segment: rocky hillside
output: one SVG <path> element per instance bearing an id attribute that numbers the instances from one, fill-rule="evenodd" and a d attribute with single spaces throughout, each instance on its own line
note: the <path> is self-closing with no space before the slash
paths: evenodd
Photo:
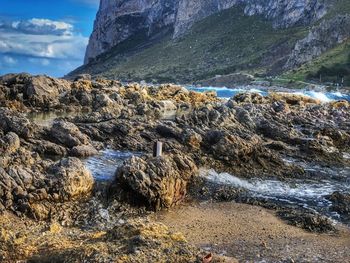
<path id="1" fill-rule="evenodd" d="M 327 0 L 298 0 L 292 1 L 280 0 L 276 1 L 268 0 L 173 0 L 102 0 L 86 53 L 85 65 L 73 72 L 69 76 L 83 73 L 127 80 L 166 81 L 189 82 L 209 78 L 219 74 L 223 75 L 241 71 L 264 74 L 276 74 L 296 68 L 316 58 L 325 52 L 345 42 L 350 35 L 349 22 L 350 5 L 344 0 L 331 1 Z"/>

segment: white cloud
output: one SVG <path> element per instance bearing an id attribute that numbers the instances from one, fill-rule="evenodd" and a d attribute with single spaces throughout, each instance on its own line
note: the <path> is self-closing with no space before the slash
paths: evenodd
<path id="1" fill-rule="evenodd" d="M 56 76 L 61 76 L 69 72 L 83 63 L 86 47 L 88 43 L 88 38 L 83 36 L 75 30 L 73 24 L 66 21 L 55 21 L 47 19 L 42 19 L 34 18 L 29 20 L 17 21 L 0 21 L 0 75 L 6 72 L 20 72 L 24 71 L 36 74 L 40 74 L 44 73 Z"/>
<path id="2" fill-rule="evenodd" d="M 50 35 L 58 35 L 56 36 L 65 35 L 73 35 L 73 25 L 65 22 L 46 19 L 33 18 L 33 19 L 19 21 L 3 22 L 0 25 L 0 29 L 3 29 L 9 31 L 21 32 L 26 34 L 45 35 L 49 34 Z"/>
<path id="3" fill-rule="evenodd" d="M 34 18 L 26 21 L 16 21 L 4 23 L 0 28 L 0 54 L 12 54 L 33 57 L 45 58 L 64 59 L 82 60 L 84 56 L 86 46 L 88 42 L 88 38 L 78 34 L 74 33 L 74 29 L 73 25 L 65 22 L 48 20 L 49 19 L 38 19 Z"/>
<path id="4" fill-rule="evenodd" d="M 4 56 L 2 59 L 3 64 L 2 62 L 2 64 L 12 66 L 17 64 L 17 60 L 10 56 Z"/>

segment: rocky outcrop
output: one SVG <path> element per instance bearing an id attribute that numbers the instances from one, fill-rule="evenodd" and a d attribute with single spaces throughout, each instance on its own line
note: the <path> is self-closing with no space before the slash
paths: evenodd
<path id="1" fill-rule="evenodd" d="M 308 35 L 303 39 L 297 42 L 292 53 L 287 62 L 285 66 L 286 69 L 291 69 L 299 66 L 316 58 L 322 54 L 329 49 L 333 48 L 349 39 L 350 35 L 350 15 L 339 15 L 329 20 L 325 20 L 318 25 L 312 28 Z"/>
<path id="2" fill-rule="evenodd" d="M 87 144 L 89 143 L 89 139 L 86 135 L 82 134 L 77 126 L 72 123 L 65 122 L 63 121 L 58 121 L 60 122 L 55 122 L 52 127 L 50 133 L 51 137 L 54 141 L 55 142 L 71 148 L 77 146 Z"/>
<path id="3" fill-rule="evenodd" d="M 172 155 L 155 158 L 151 158 L 143 159 L 138 157 L 134 157 L 124 163 L 116 172 L 116 180 L 127 192 L 129 188 L 134 199 L 139 198 L 139 203 L 145 203 L 151 208 L 158 210 L 161 208 L 168 208 L 180 203 L 185 198 L 187 191 L 187 187 L 192 177 L 196 175 L 197 171 L 197 167 L 191 158 L 180 154 Z"/>

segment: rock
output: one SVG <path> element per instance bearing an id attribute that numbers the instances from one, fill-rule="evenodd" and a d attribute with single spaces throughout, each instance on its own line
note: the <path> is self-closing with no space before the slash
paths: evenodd
<path id="1" fill-rule="evenodd" d="M 318 214 L 307 211 L 302 211 L 291 209 L 284 209 L 286 210 L 278 211 L 277 213 L 281 218 L 285 220 L 290 224 L 304 229 L 313 232 L 323 233 L 326 232 L 335 232 L 336 230 L 331 220 L 324 216 L 322 216 Z"/>
<path id="2" fill-rule="evenodd" d="M 350 220 L 350 194 L 342 193 L 338 192 L 334 192 L 334 193 L 326 198 L 332 202 L 332 210 L 337 212 L 342 215 L 347 216 Z"/>
<path id="3" fill-rule="evenodd" d="M 24 91 L 23 95 L 25 100 L 29 100 L 32 106 L 43 107 L 48 108 L 53 107 L 59 104 L 59 95 L 64 91 L 69 89 L 69 85 L 66 81 L 62 80 L 55 79 L 45 76 L 36 76 L 31 78 L 27 85 L 27 87 Z"/>
<path id="4" fill-rule="evenodd" d="M 81 75 L 77 75 L 74 80 L 75 81 L 86 80 L 91 81 L 92 77 L 91 79 L 91 75 L 87 74 L 79 74 Z"/>
<path id="5" fill-rule="evenodd" d="M 81 146 L 77 146 L 73 147 L 71 151 L 70 152 L 71 155 L 77 157 L 83 157 L 81 158 L 97 155 L 98 153 L 98 152 L 93 146 L 89 145 L 79 145 Z"/>
<path id="6" fill-rule="evenodd" d="M 254 136 L 247 140 L 235 135 L 228 135 L 218 138 L 218 142 L 210 146 L 212 153 L 216 158 L 227 161 L 234 162 L 245 160 L 249 160 L 253 154 L 258 149 L 261 144 L 260 138 L 258 136 Z"/>
<path id="7" fill-rule="evenodd" d="M 78 127 L 72 123 L 63 121 L 59 121 L 54 123 L 50 131 L 51 136 L 54 141 L 55 142 L 59 143 L 71 148 L 75 146 L 78 146 L 83 144 L 87 144 L 89 143 L 89 139 L 85 134 L 81 133 Z"/>
<path id="8" fill-rule="evenodd" d="M 22 137 L 26 139 L 32 137 L 35 128 L 30 122 L 24 115 L 14 111 L 9 110 L 4 108 L 0 108 L 0 130 L 2 130 L 5 132 L 13 132 Z"/>
<path id="9" fill-rule="evenodd" d="M 281 112 L 285 113 L 289 113 L 290 111 L 288 104 L 284 103 L 286 102 L 280 101 L 275 101 L 277 102 L 273 102 L 272 107 L 276 113 L 280 113 Z"/>
<path id="10" fill-rule="evenodd" d="M 4 139 L 5 143 L 5 148 L 6 152 L 10 154 L 16 152 L 20 147 L 20 140 L 17 134 L 13 132 L 8 132 L 10 133 L 7 133 Z"/>
<path id="11" fill-rule="evenodd" d="M 258 93 L 242 93 L 235 95 L 233 98 L 233 100 L 237 102 L 242 104 L 243 103 L 257 104 L 261 104 L 266 102 L 266 98 L 265 98 L 261 95 Z"/>
<path id="12" fill-rule="evenodd" d="M 34 146 L 35 151 L 36 151 L 41 154 L 48 156 L 63 156 L 67 155 L 67 149 L 64 147 L 60 145 L 53 143 L 49 141 L 43 140 L 33 140 Z"/>
<path id="13" fill-rule="evenodd" d="M 50 168 L 49 172 L 50 174 L 49 178 L 52 180 L 52 187 L 51 192 L 58 193 L 61 199 L 65 201 L 79 199 L 88 195 L 91 194 L 94 184 L 94 180 L 91 174 L 79 159 L 71 157 L 72 158 L 63 159 L 59 162 Z"/>
<path id="14" fill-rule="evenodd" d="M 95 99 L 94 102 L 94 108 L 97 109 L 99 108 L 112 106 L 114 103 L 114 101 L 107 96 L 109 95 L 103 94 L 98 94 Z"/>
<path id="15" fill-rule="evenodd" d="M 199 149 L 203 140 L 202 136 L 195 132 L 196 131 L 190 130 L 186 130 L 183 135 L 182 137 L 184 141 L 184 143 L 195 149 Z"/>
<path id="16" fill-rule="evenodd" d="M 149 207 L 158 210 L 162 208 L 169 208 L 181 202 L 184 198 L 187 192 L 187 186 L 193 176 L 195 176 L 197 172 L 197 167 L 191 158 L 180 154 L 175 154 L 154 158 L 147 158 L 133 157 L 125 162 L 116 172 L 116 181 L 121 187 L 127 191 L 130 191 L 134 198 L 137 198 L 139 203 L 144 203 Z"/>

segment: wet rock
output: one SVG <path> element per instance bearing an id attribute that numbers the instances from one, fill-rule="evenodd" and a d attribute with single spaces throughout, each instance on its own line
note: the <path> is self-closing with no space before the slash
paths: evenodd
<path id="1" fill-rule="evenodd" d="M 55 141 L 53 142 L 59 143 L 71 148 L 71 147 L 78 146 L 83 144 L 87 144 L 89 143 L 89 139 L 85 134 L 81 133 L 78 127 L 72 123 L 63 121 L 59 121 L 54 123 L 50 131 L 51 138 Z"/>
<path id="2" fill-rule="evenodd" d="M 176 154 L 153 158 L 146 158 L 133 157 L 124 163 L 116 172 L 116 180 L 122 188 L 130 191 L 140 197 L 139 203 L 146 201 L 146 205 L 153 209 L 168 208 L 177 204 L 183 200 L 187 192 L 187 186 L 193 176 L 195 176 L 197 172 L 197 167 L 191 158 L 181 154 Z"/>
<path id="3" fill-rule="evenodd" d="M 91 174 L 80 160 L 76 158 L 71 157 L 71 158 L 62 159 L 62 160 L 50 168 L 49 172 L 50 174 L 49 178 L 52 180 L 52 187 L 51 192 L 58 193 L 61 199 L 65 201 L 78 199 L 86 196 L 90 194 L 93 188 L 94 184 L 94 180 Z"/>
<path id="4" fill-rule="evenodd" d="M 307 211 L 303 211 L 292 209 L 285 209 L 287 210 L 277 211 L 277 215 L 290 224 L 304 229 L 313 232 L 323 233 L 326 232 L 334 232 L 337 230 L 331 220 L 324 216 L 311 212 Z"/>
<path id="5" fill-rule="evenodd" d="M 220 202 L 228 202 L 232 201 L 237 200 L 243 191 L 244 190 L 233 187 L 228 186 L 224 186 L 217 189 L 215 190 L 213 194 L 213 199 Z"/>
<path id="6" fill-rule="evenodd" d="M 348 193 L 335 192 L 326 198 L 332 202 L 332 210 L 335 211 L 344 216 L 347 216 L 350 220 L 350 194 Z"/>

